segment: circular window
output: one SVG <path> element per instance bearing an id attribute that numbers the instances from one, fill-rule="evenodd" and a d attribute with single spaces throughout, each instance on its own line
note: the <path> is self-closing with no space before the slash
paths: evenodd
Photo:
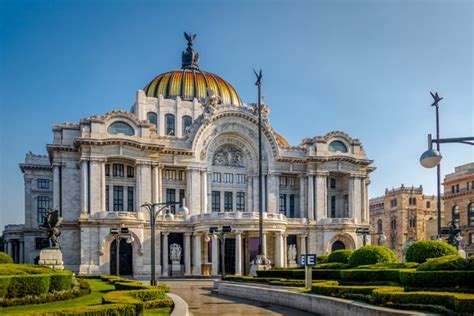
<path id="1" fill-rule="evenodd" d="M 347 148 L 343 142 L 339 141 L 334 141 L 329 144 L 329 151 L 334 152 L 338 152 L 347 153 Z"/>
<path id="2" fill-rule="evenodd" d="M 128 124 L 124 122 L 120 121 L 119 121 L 111 124 L 108 128 L 108 130 L 107 130 L 109 134 L 123 134 L 128 136 L 132 136 L 134 135 L 134 131 L 132 127 Z"/>

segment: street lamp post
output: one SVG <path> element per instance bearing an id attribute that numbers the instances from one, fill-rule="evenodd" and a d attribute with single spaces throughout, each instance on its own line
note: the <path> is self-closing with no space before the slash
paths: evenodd
<path id="1" fill-rule="evenodd" d="M 440 153 L 440 143 L 459 143 L 471 145 L 474 145 L 474 137 L 443 138 L 440 138 L 439 117 L 439 103 L 443 98 L 439 96 L 437 92 L 435 93 L 430 92 L 431 96 L 432 96 L 434 101 L 431 105 L 435 107 L 436 111 L 436 137 L 437 138 L 433 139 L 431 134 L 428 134 L 428 150 L 423 153 L 420 158 L 420 162 L 422 166 L 426 168 L 430 168 L 437 167 L 437 229 L 438 237 L 440 237 L 442 229 L 441 224 L 441 175 L 440 164 L 442 157 Z M 433 143 L 437 144 L 436 145 L 436 150 L 433 149 Z"/>
<path id="2" fill-rule="evenodd" d="M 150 250 L 151 258 L 151 274 L 150 285 L 155 286 L 157 285 L 156 275 L 155 268 L 156 263 L 155 244 L 156 223 L 158 216 L 162 211 L 166 210 L 166 213 L 164 215 L 164 220 L 169 221 L 174 220 L 174 215 L 169 211 L 169 207 L 175 205 L 183 203 L 178 211 L 178 215 L 182 215 L 184 216 L 189 212 L 185 205 L 185 201 L 183 198 L 182 202 L 171 202 L 149 203 L 144 203 L 141 207 L 145 208 L 149 213 L 151 232 L 151 252 Z M 155 208 L 158 207 L 158 209 Z"/>
<path id="3" fill-rule="evenodd" d="M 125 239 L 126 237 L 126 242 L 130 244 L 135 240 L 129 231 L 129 228 L 121 226 L 120 228 L 111 228 L 109 233 L 113 236 L 116 243 L 116 275 L 119 276 L 120 274 L 119 267 L 120 269 L 120 263 L 119 258 L 120 254 L 120 243 L 121 239 Z"/>

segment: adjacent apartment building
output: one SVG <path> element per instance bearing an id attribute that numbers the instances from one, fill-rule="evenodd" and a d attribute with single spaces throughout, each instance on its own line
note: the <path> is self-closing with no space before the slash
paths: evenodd
<path id="1" fill-rule="evenodd" d="M 370 222 L 372 229 L 372 244 L 377 245 L 384 245 L 394 250 L 398 257 L 402 258 L 407 247 L 412 243 L 419 240 L 431 239 L 429 227 L 429 222 L 436 222 L 436 197 L 424 195 L 422 186 L 416 187 L 407 187 L 402 184 L 400 188 L 386 189 L 384 196 L 371 199 L 369 203 L 370 207 Z"/>
<path id="2" fill-rule="evenodd" d="M 474 162 L 473 162 L 456 167 L 454 173 L 447 174 L 444 179 L 444 195 L 443 199 L 445 223 L 446 226 L 452 221 L 462 229 L 462 236 L 463 238 L 460 244 L 460 249 L 464 249 L 467 255 L 474 255 Z"/>

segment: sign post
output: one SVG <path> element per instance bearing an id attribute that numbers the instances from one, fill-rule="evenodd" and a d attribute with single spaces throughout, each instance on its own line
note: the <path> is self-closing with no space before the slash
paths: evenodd
<path id="1" fill-rule="evenodd" d="M 317 259 L 316 254 L 302 254 L 301 257 L 301 264 L 306 267 L 305 268 L 305 287 L 309 289 L 311 289 L 312 285 L 312 267 L 317 264 Z"/>

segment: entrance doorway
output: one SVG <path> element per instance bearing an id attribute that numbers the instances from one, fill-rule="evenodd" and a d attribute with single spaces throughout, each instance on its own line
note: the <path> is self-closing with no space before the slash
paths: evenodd
<path id="1" fill-rule="evenodd" d="M 225 261 L 225 274 L 235 274 L 235 245 L 236 247 L 235 239 L 231 238 L 226 238 L 225 241 L 225 247 L 224 251 Z"/>
<path id="2" fill-rule="evenodd" d="M 344 243 L 339 240 L 336 241 L 332 244 L 331 251 L 332 252 L 336 250 L 346 249 L 345 248 L 345 247 Z"/>
<path id="3" fill-rule="evenodd" d="M 119 261 L 119 275 L 133 275 L 133 249 L 131 244 L 127 243 L 125 239 L 121 238 L 120 240 Z M 117 249 L 116 244 L 116 240 L 113 240 L 110 247 L 110 274 L 115 276 L 116 272 L 116 251 Z"/>

